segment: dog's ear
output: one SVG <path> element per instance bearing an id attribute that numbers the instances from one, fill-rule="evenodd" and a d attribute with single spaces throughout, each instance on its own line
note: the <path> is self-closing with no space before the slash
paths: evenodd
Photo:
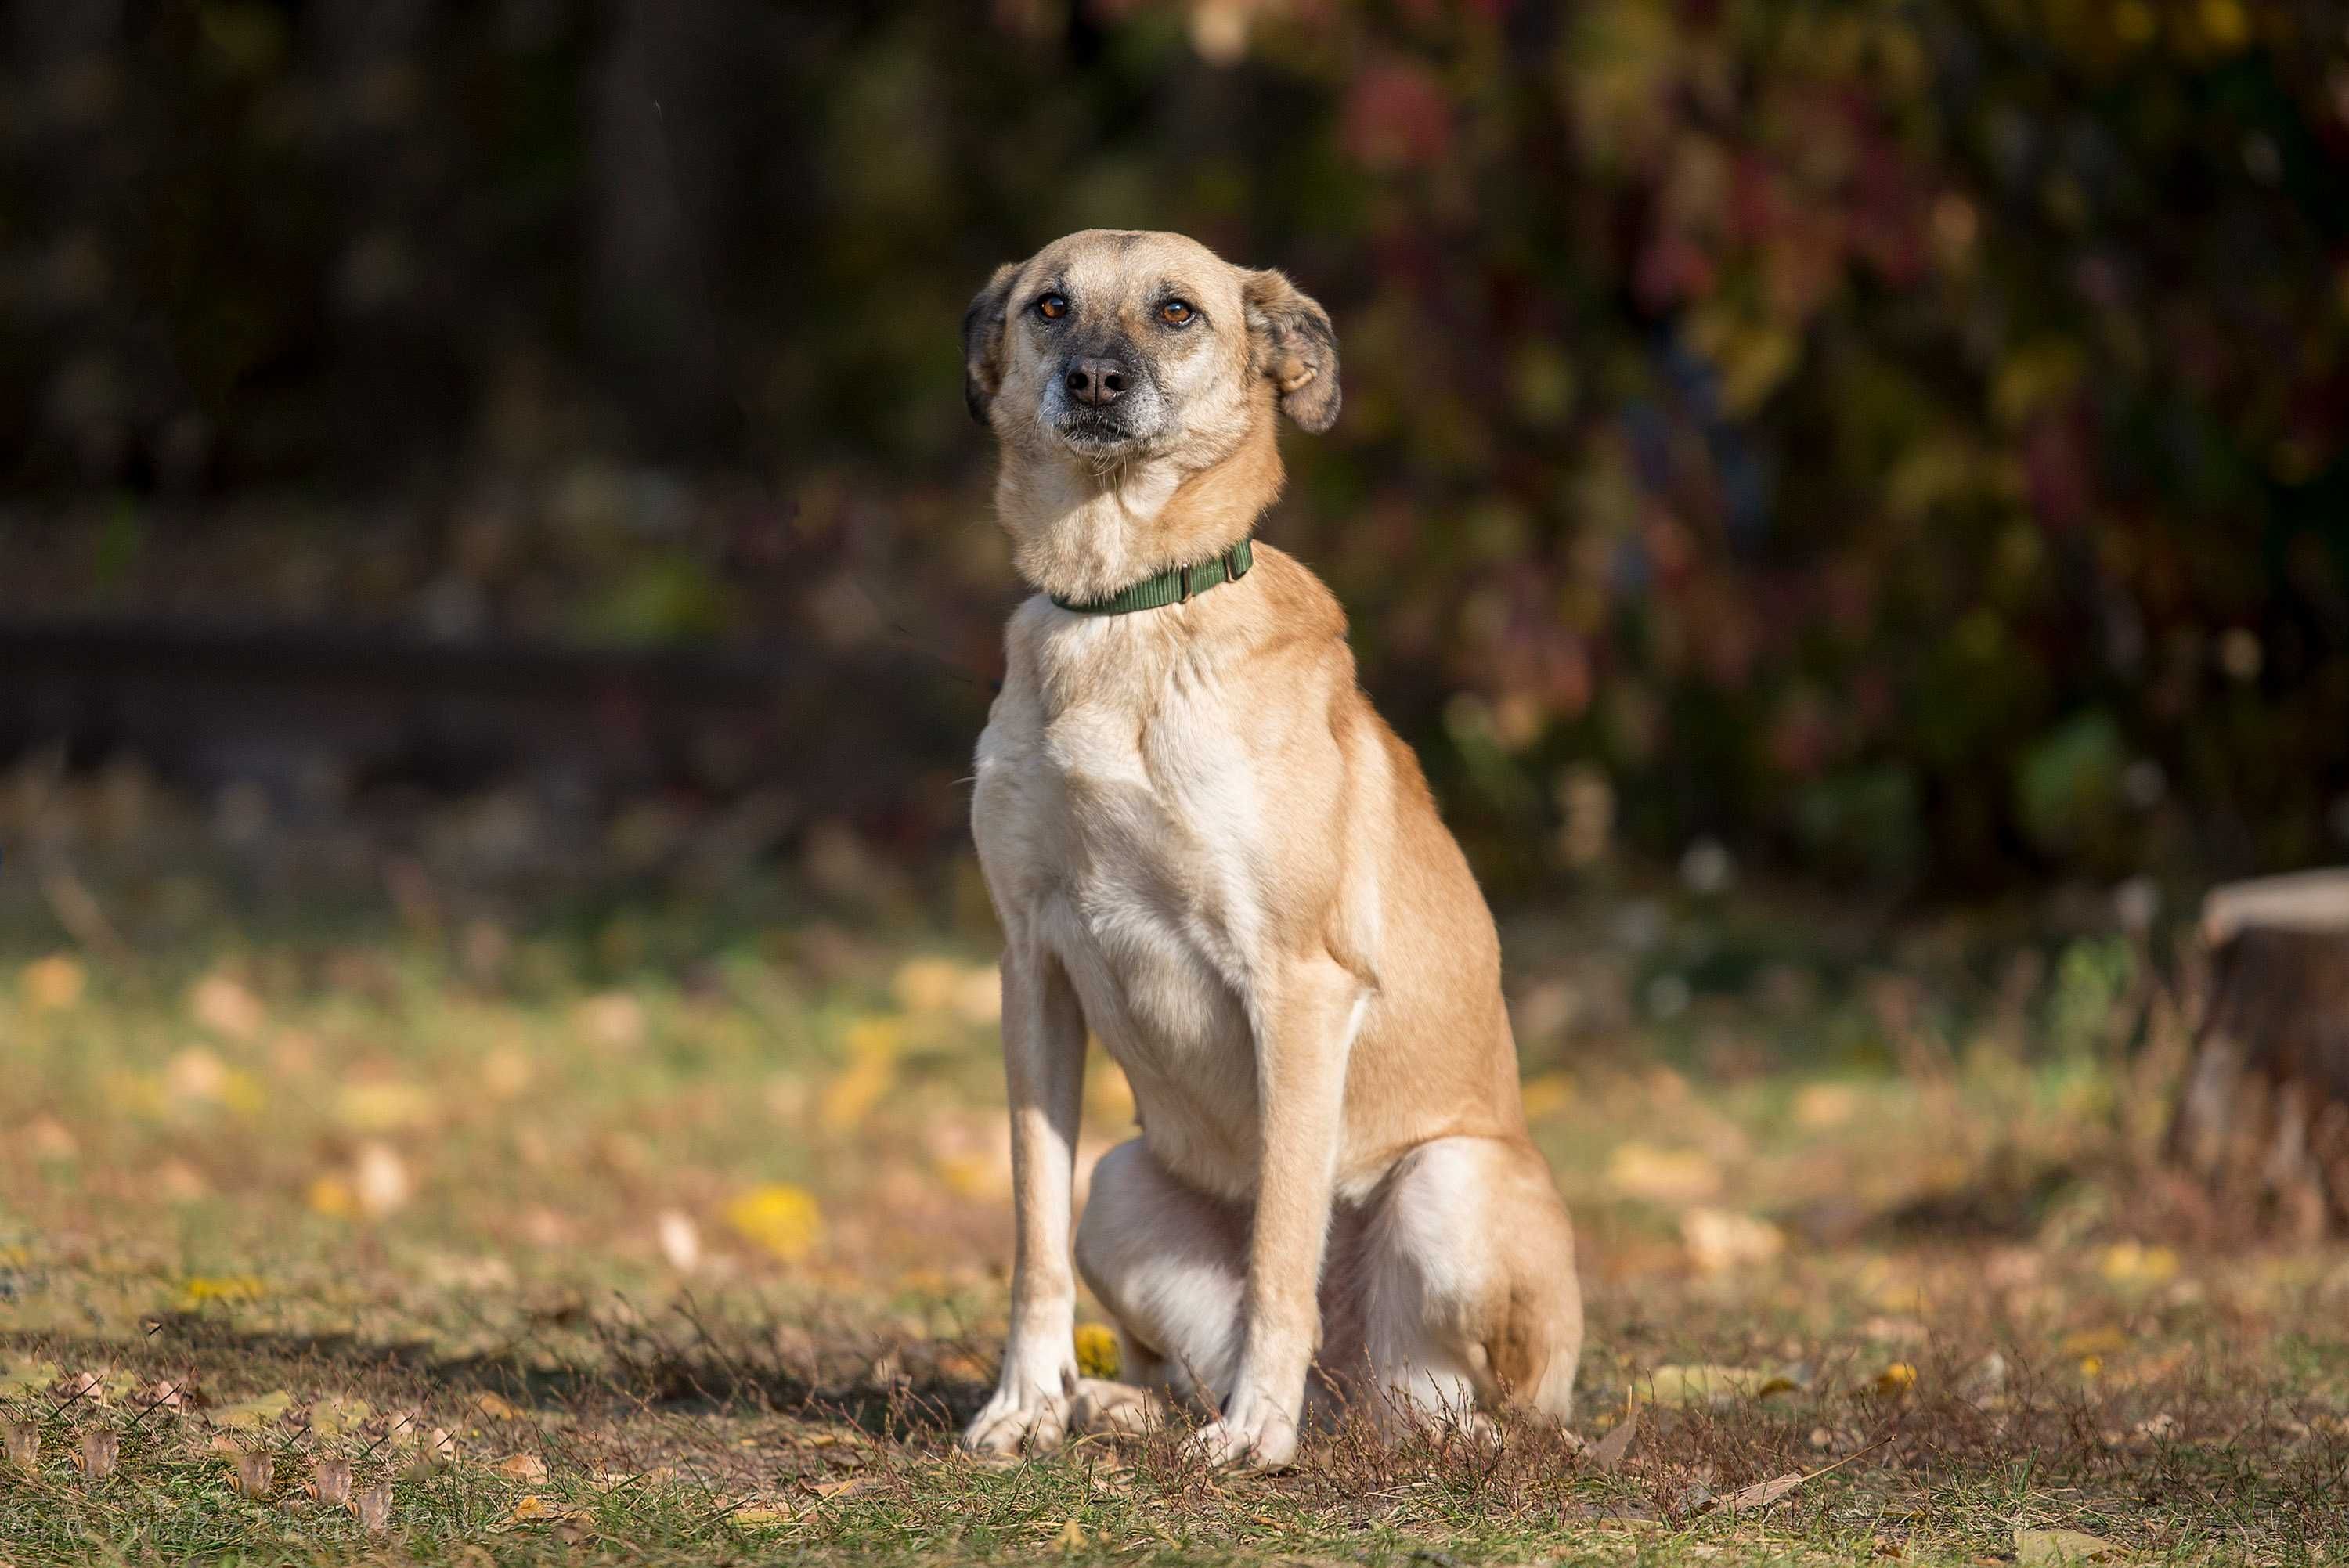
<path id="1" fill-rule="evenodd" d="M 987 285 L 975 296 L 963 319 L 962 331 L 965 357 L 965 391 L 967 406 L 973 420 L 987 424 L 988 407 L 1000 384 L 1008 294 L 1019 268 L 1014 263 L 998 266 Z"/>
<path id="2" fill-rule="evenodd" d="M 1281 409 L 1302 428 L 1318 434 L 1334 424 L 1340 406 L 1338 350 L 1331 321 L 1322 306 L 1298 289 L 1281 272 L 1270 269 L 1247 273 L 1243 283 L 1243 297 L 1255 370 L 1273 381 Z"/>

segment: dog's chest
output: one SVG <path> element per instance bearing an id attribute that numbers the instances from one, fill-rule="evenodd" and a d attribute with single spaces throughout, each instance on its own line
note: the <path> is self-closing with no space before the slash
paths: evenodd
<path id="1" fill-rule="evenodd" d="M 1048 712 L 1034 689 L 1009 686 L 980 741 L 973 828 L 990 887 L 1014 939 L 1032 942 L 1059 959 L 1076 988 L 1089 1024 L 1127 1072 L 1153 1143 L 1179 1166 L 1220 1165 L 1252 1159 L 1256 1068 L 1245 1000 L 1260 919 L 1250 844 L 1258 837 L 1261 803 L 1247 754 L 1216 707 L 1220 695 L 1209 683 L 1168 681 L 1146 694 L 1117 689 Z"/>

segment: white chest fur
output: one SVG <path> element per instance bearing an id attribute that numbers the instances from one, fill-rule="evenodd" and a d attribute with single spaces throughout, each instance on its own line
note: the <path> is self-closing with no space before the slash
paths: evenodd
<path id="1" fill-rule="evenodd" d="M 1253 1190 L 1257 1097 L 1250 965 L 1263 920 L 1251 847 L 1263 832 L 1264 807 L 1247 755 L 1226 721 L 1224 685 L 1142 617 L 1085 617 L 1035 607 L 1027 612 L 1033 668 L 1016 663 L 978 744 L 974 834 L 1008 940 L 1063 967 L 1094 1033 L 1129 1076 L 1149 1142 L 1165 1163 L 1202 1186 L 1237 1197 Z"/>

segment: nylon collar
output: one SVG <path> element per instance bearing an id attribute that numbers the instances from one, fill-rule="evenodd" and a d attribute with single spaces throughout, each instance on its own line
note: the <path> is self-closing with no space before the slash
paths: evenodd
<path id="1" fill-rule="evenodd" d="M 1054 595 L 1051 602 L 1061 608 L 1077 614 L 1110 615 L 1128 614 L 1187 602 L 1196 594 L 1243 576 L 1252 568 L 1252 542 L 1245 537 L 1228 550 L 1202 562 L 1170 568 L 1103 598 L 1088 601 L 1072 601 Z"/>

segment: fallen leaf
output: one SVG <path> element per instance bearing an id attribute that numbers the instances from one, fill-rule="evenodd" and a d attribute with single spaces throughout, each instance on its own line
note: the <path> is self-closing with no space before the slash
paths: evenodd
<path id="1" fill-rule="evenodd" d="M 1054 1535 L 1055 1542 L 1062 1552 L 1071 1553 L 1081 1551 L 1088 1544 L 1088 1536 L 1077 1519 L 1071 1515 Z"/>
<path id="2" fill-rule="evenodd" d="M 327 1506 L 340 1508 L 349 1501 L 354 1474 L 350 1462 L 342 1459 L 320 1458 L 314 1461 L 312 1480 L 306 1484 L 306 1490 L 315 1500 Z"/>
<path id="3" fill-rule="evenodd" d="M 1767 1262 L 1784 1251 L 1786 1238 L 1778 1227 L 1759 1218 L 1720 1209 L 1701 1207 L 1684 1211 L 1679 1224 L 1691 1261 L 1703 1273 L 1723 1273 Z"/>
<path id="4" fill-rule="evenodd" d="M 2178 1270 L 2178 1255 L 2169 1247 L 2158 1245 L 2147 1246 L 2130 1241 L 2116 1243 L 2105 1249 L 2098 1261 L 2099 1273 L 2109 1282 L 2125 1286 L 2144 1286 L 2168 1282 Z"/>
<path id="5" fill-rule="evenodd" d="M 1752 1511 L 1768 1507 L 1792 1492 L 1809 1478 L 1803 1474 L 1791 1472 L 1717 1498 L 1711 1506 L 1717 1510 L 1733 1512 Z"/>
<path id="6" fill-rule="evenodd" d="M 358 1211 L 368 1219 L 382 1219 L 404 1207 L 413 1196 L 414 1181 L 403 1159 L 387 1144 L 372 1141 L 360 1146 L 354 1165 L 352 1190 Z"/>
<path id="7" fill-rule="evenodd" d="M 698 1229 L 690 1216 L 679 1210 L 668 1209 L 660 1212 L 656 1218 L 656 1235 L 660 1251 L 670 1266 L 681 1274 L 692 1274 L 698 1266 L 701 1255 L 701 1246 Z"/>
<path id="8" fill-rule="evenodd" d="M 1798 1387 L 1792 1378 L 1761 1369 L 1713 1365 L 1668 1365 L 1654 1368 L 1643 1387 L 1634 1386 L 1659 1406 L 1676 1408 L 1695 1405 L 1731 1403 L 1742 1398 L 1756 1398 Z"/>
<path id="9" fill-rule="evenodd" d="M 509 1480 L 525 1482 L 546 1480 L 549 1471 L 543 1460 L 534 1454 L 519 1453 L 508 1457 L 492 1467 L 498 1475 Z"/>
<path id="10" fill-rule="evenodd" d="M 1622 1420 L 1588 1450 L 1588 1460 L 1599 1472 L 1611 1474 L 1620 1467 L 1637 1436 L 1640 1424 L 1639 1406 L 1633 1403 L 1628 1409 Z"/>
<path id="11" fill-rule="evenodd" d="M 1122 1352 L 1115 1330 L 1102 1323 L 1089 1322 L 1078 1326 L 1074 1332 L 1074 1348 L 1079 1369 L 1084 1376 L 1106 1379 L 1116 1378 L 1122 1365 Z"/>
<path id="12" fill-rule="evenodd" d="M 821 1207 L 813 1195 L 802 1187 L 777 1182 L 754 1188 L 740 1195 L 726 1208 L 725 1216 L 730 1225 L 747 1240 L 785 1262 L 797 1262 L 807 1256 L 821 1238 L 823 1228 Z"/>
<path id="13" fill-rule="evenodd" d="M 270 1490 L 274 1475 L 274 1459 L 268 1452 L 238 1449 L 231 1454 L 233 1485 L 236 1491 L 248 1497 L 265 1496 Z"/>
<path id="14" fill-rule="evenodd" d="M 1872 1387 L 1879 1396 L 1893 1398 L 1904 1395 L 1915 1386 L 1918 1378 L 1917 1368 L 1910 1363 L 1896 1362 L 1888 1366 L 1873 1379 Z"/>
<path id="15" fill-rule="evenodd" d="M 488 1419 L 503 1422 L 515 1421 L 521 1419 L 521 1412 L 506 1399 L 492 1391 L 483 1391 L 475 1395 L 471 1405 L 477 1413 Z"/>
<path id="16" fill-rule="evenodd" d="M 393 1491 L 388 1482 L 375 1484 L 357 1491 L 351 1495 L 350 1505 L 363 1530 L 370 1533 L 381 1532 L 388 1529 Z"/>
<path id="17" fill-rule="evenodd" d="M 247 1429 L 262 1428 L 279 1420 L 292 1406 L 292 1396 L 285 1390 L 274 1390 L 248 1399 L 229 1404 L 212 1411 L 211 1417 L 214 1424 L 233 1429 Z"/>
<path id="18" fill-rule="evenodd" d="M 2116 1561 L 2127 1554 L 2117 1544 L 2085 1532 L 2067 1530 L 2028 1530 L 2017 1528 L 2013 1533 L 2017 1568 L 2054 1568 L 2057 1564 Z"/>
<path id="19" fill-rule="evenodd" d="M 794 1522 L 797 1516 L 788 1508 L 780 1504 L 761 1503 L 733 1510 L 727 1517 L 730 1522 L 740 1526 L 753 1527 L 787 1524 Z"/>
<path id="20" fill-rule="evenodd" d="M 189 1010 L 197 1022 L 217 1034 L 244 1042 L 260 1033 L 267 1016 L 261 1001 L 250 989 L 230 976 L 215 974 L 199 982 L 190 992 Z"/>
<path id="21" fill-rule="evenodd" d="M 526 1494 L 515 1501 L 512 1511 L 503 1522 L 509 1526 L 521 1524 L 551 1522 L 567 1517 L 563 1511 L 537 1494 Z"/>
<path id="22" fill-rule="evenodd" d="M 1687 1204 L 1715 1197 L 1724 1182 L 1719 1164 L 1702 1151 L 1692 1150 L 1669 1150 L 1634 1140 L 1616 1147 L 1609 1158 L 1607 1174 L 1608 1184 L 1622 1194 L 1661 1203 Z"/>

